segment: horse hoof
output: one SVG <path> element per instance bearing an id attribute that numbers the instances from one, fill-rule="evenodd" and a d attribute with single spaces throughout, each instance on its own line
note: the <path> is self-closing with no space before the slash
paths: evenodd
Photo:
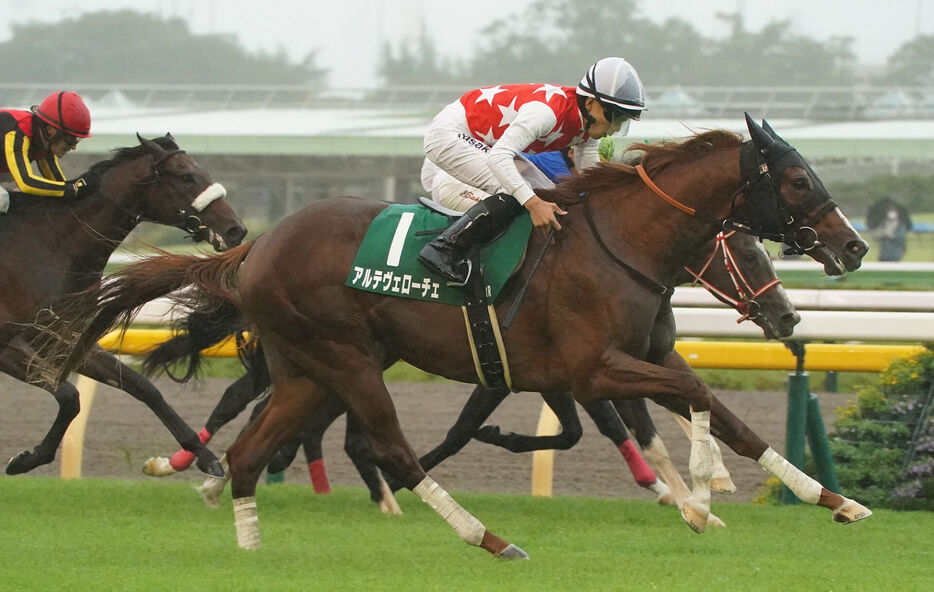
<path id="1" fill-rule="evenodd" d="M 386 515 L 400 515 L 403 513 L 387 483 L 383 480 L 381 480 L 380 487 L 382 496 L 378 503 L 378 506 L 381 512 Z"/>
<path id="2" fill-rule="evenodd" d="M 707 520 L 707 526 L 720 527 L 726 527 L 726 524 L 720 518 L 713 514 L 709 512 Z"/>
<path id="3" fill-rule="evenodd" d="M 510 544 L 494 556 L 497 558 L 502 559 L 512 560 L 515 559 L 529 559 L 529 555 L 523 550 L 514 544 Z"/>
<path id="4" fill-rule="evenodd" d="M 833 520 L 839 523 L 848 524 L 867 518 L 872 515 L 872 511 L 852 499 L 844 498 L 844 502 L 833 511 Z"/>
<path id="5" fill-rule="evenodd" d="M 143 465 L 142 471 L 145 475 L 153 477 L 162 477 L 171 475 L 177 472 L 171 465 L 169 459 L 165 457 L 151 457 Z"/>
<path id="6" fill-rule="evenodd" d="M 686 500 L 683 504 L 681 510 L 681 514 L 683 519 L 692 530 L 699 534 L 704 532 L 709 518 L 709 510 L 703 509 L 698 507 Z"/>
<path id="7" fill-rule="evenodd" d="M 675 499 L 669 487 L 664 482 L 657 478 L 655 482 L 647 487 L 657 495 L 656 502 L 660 505 L 675 505 Z"/>
<path id="8" fill-rule="evenodd" d="M 201 497 L 208 508 L 216 509 L 220 507 L 220 496 L 226 484 L 226 480 L 210 477 L 200 486 L 193 487 Z"/>
<path id="9" fill-rule="evenodd" d="M 712 491 L 721 494 L 734 494 L 737 488 L 728 474 L 727 476 L 715 477 L 711 478 L 710 485 Z"/>
<path id="10" fill-rule="evenodd" d="M 199 470 L 211 477 L 223 479 L 227 476 L 220 462 L 215 457 L 212 460 L 205 464 L 199 462 L 198 465 Z"/>
<path id="11" fill-rule="evenodd" d="M 31 470 L 40 464 L 37 459 L 33 451 L 25 450 L 9 459 L 6 469 L 6 473 L 10 475 L 22 474 Z"/>

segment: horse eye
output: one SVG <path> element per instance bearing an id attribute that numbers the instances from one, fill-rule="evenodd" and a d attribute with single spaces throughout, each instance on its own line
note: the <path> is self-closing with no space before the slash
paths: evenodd
<path id="1" fill-rule="evenodd" d="M 809 184 L 808 179 L 803 177 L 795 178 L 792 183 L 793 187 L 800 190 L 804 190 L 809 188 Z"/>
<path id="2" fill-rule="evenodd" d="M 181 175 L 181 179 L 186 183 L 192 184 L 196 182 L 193 175 L 189 173 L 184 173 L 186 174 Z"/>

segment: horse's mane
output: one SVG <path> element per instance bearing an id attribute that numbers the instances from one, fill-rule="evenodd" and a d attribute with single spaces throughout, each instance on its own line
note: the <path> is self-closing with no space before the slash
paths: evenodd
<path id="1" fill-rule="evenodd" d="M 117 148 L 112 150 L 113 155 L 110 159 L 98 162 L 92 165 L 88 172 L 94 172 L 102 175 L 108 170 L 126 162 L 144 155 L 149 152 L 142 144 L 130 147 Z M 169 136 L 164 136 L 155 138 L 151 140 L 167 151 L 175 150 L 179 149 L 173 138 Z"/>
<path id="2" fill-rule="evenodd" d="M 654 176 L 673 164 L 680 164 L 694 161 L 716 151 L 737 146 L 743 142 L 742 136 L 726 130 L 710 130 L 680 141 L 666 140 L 642 144 L 633 144 L 626 150 L 641 152 L 640 162 L 650 176 Z M 617 189 L 638 179 L 634 166 L 611 162 L 602 163 L 584 170 L 576 176 L 566 177 L 555 189 L 535 191 L 537 195 L 544 200 L 566 206 L 578 204 L 584 195 L 613 188 Z"/>

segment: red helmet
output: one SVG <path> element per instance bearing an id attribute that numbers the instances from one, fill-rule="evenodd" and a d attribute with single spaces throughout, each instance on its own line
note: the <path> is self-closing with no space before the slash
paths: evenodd
<path id="1" fill-rule="evenodd" d="M 39 105 L 32 108 L 33 112 L 43 121 L 54 127 L 74 136 L 84 138 L 90 137 L 91 118 L 89 110 L 79 95 L 70 91 L 59 91 L 48 95 Z"/>

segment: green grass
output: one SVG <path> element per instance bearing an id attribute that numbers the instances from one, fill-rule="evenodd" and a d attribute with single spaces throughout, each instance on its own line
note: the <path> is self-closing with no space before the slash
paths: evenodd
<path id="1" fill-rule="evenodd" d="M 19 477 L 0 479 L 3 510 L 0 549 L 3 590 L 213 590 L 363 590 L 372 591 L 473 590 L 598 591 L 613 590 L 927 590 L 934 577 L 934 517 L 933 513 L 880 511 L 862 523 L 845 527 L 831 522 L 829 510 L 808 506 L 787 507 L 719 504 L 714 509 L 729 525 L 697 536 L 682 524 L 675 510 L 645 501 L 462 494 L 455 497 L 493 531 L 527 550 L 532 561 L 504 562 L 463 543 L 439 517 L 407 491 L 397 494 L 404 516 L 384 517 L 373 507 L 363 489 L 337 488 L 331 496 L 314 496 L 307 486 L 291 484 L 260 487 L 258 496 L 263 548 L 250 552 L 237 549 L 228 493 L 220 510 L 208 510 L 186 484 L 153 481 L 77 480 Z"/>

